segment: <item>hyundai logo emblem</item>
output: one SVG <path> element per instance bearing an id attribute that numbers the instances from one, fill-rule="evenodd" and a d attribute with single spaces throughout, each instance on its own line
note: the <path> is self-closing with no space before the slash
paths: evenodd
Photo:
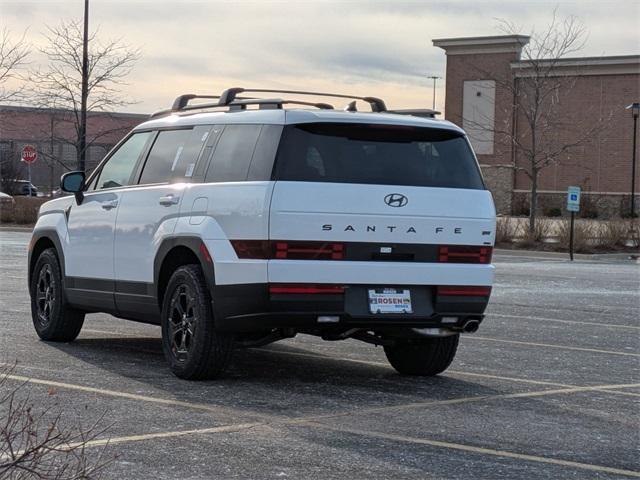
<path id="1" fill-rule="evenodd" d="M 404 207 L 408 202 L 408 198 L 402 194 L 395 193 L 384 196 L 384 202 L 388 205 L 392 207 Z"/>

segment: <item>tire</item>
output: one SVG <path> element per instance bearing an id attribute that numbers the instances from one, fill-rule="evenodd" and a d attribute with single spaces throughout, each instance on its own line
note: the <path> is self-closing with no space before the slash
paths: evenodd
<path id="1" fill-rule="evenodd" d="M 63 279 L 57 254 L 54 248 L 48 248 L 41 253 L 36 262 L 32 275 L 30 288 L 32 320 L 38 336 L 44 341 L 66 342 L 73 341 L 79 334 L 83 325 L 85 313 L 69 306 L 65 297 Z"/>
<path id="2" fill-rule="evenodd" d="M 395 346 L 385 346 L 384 350 L 389 362 L 397 372 L 403 375 L 422 376 L 434 376 L 446 370 L 452 362 L 455 356 L 459 340 L 459 334 L 446 337 L 428 338 L 418 340 L 408 341 L 399 341 Z"/>
<path id="3" fill-rule="evenodd" d="M 216 378 L 224 371 L 230 360 L 233 348 L 233 335 L 216 332 L 214 326 L 211 299 L 201 267 L 197 265 L 186 265 L 178 268 L 172 275 L 165 291 L 162 309 L 162 343 L 165 357 L 173 373 L 180 378 L 191 380 L 203 380 Z"/>

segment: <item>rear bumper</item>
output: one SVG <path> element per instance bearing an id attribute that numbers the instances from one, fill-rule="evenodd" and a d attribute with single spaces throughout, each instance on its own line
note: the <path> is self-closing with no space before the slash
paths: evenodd
<path id="1" fill-rule="evenodd" d="M 318 331 L 351 328 L 363 328 L 384 330 L 399 328 L 445 328 L 460 331 L 468 320 L 482 321 L 489 297 L 437 297 L 435 286 L 396 286 L 410 289 L 413 305 L 413 314 L 373 314 L 369 313 L 367 290 L 377 285 L 347 285 L 344 294 L 303 295 L 271 295 L 267 284 L 220 286 L 215 287 L 213 298 L 214 315 L 217 330 L 233 332 L 257 332 L 280 328 L 289 328 L 299 331 Z"/>

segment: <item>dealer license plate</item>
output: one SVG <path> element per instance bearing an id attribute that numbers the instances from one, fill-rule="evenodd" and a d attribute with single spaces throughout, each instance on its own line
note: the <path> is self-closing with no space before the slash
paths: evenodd
<path id="1" fill-rule="evenodd" d="M 394 313 L 401 314 L 412 313 L 412 307 L 410 291 L 408 290 L 389 288 L 383 288 L 381 289 L 370 289 L 368 290 L 370 312 L 374 314 L 383 314 Z"/>

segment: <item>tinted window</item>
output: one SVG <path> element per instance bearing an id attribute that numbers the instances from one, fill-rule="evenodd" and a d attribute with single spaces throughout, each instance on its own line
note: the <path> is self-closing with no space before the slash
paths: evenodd
<path id="1" fill-rule="evenodd" d="M 481 189 L 484 188 L 477 164 L 466 139 L 458 133 L 447 130 L 402 126 L 318 123 L 285 127 L 276 162 L 276 178 L 281 180 L 396 185 Z"/>
<path id="2" fill-rule="evenodd" d="M 253 154 L 247 180 L 258 181 L 263 181 L 271 179 L 273 167 L 277 150 L 280 140 L 282 134 L 283 126 L 279 125 L 263 125 Z"/>
<path id="3" fill-rule="evenodd" d="M 149 184 L 169 182 L 175 176 L 180 176 L 184 178 L 186 173 L 192 174 L 193 166 L 191 168 L 191 173 L 187 172 L 188 164 L 190 160 L 183 154 L 188 140 L 192 133 L 191 129 L 160 131 L 153 145 L 145 163 L 139 182 L 141 184 Z"/>
<path id="4" fill-rule="evenodd" d="M 205 182 L 218 182 L 241 181 L 246 180 L 249 168 L 258 137 L 261 129 L 261 125 L 236 125 L 231 124 L 225 126 L 223 133 L 216 147 L 211 161 L 205 177 Z"/>
<path id="5" fill-rule="evenodd" d="M 94 189 L 100 189 L 117 187 L 129 185 L 133 170 L 139 157 L 145 148 L 147 142 L 151 136 L 153 132 L 143 132 L 134 134 L 112 154 L 102 168 L 94 184 Z"/>

